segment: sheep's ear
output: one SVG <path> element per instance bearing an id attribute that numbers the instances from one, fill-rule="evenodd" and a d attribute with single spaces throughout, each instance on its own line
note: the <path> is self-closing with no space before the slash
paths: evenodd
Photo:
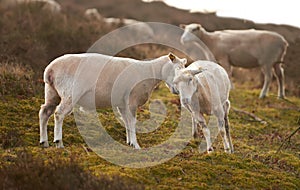
<path id="1" fill-rule="evenodd" d="M 187 64 L 187 60 L 188 59 L 184 58 L 182 60 L 183 65 L 186 65 Z"/>
<path id="2" fill-rule="evenodd" d="M 196 70 L 190 70 L 190 74 L 194 75 L 193 76 L 202 72 L 206 70 L 201 67 L 200 67 Z"/>
<path id="3" fill-rule="evenodd" d="M 175 77 L 173 81 L 174 84 L 176 84 L 180 81 L 182 80 L 182 76 L 180 75 L 176 77 Z"/>
<path id="4" fill-rule="evenodd" d="M 170 53 L 169 54 L 168 56 L 169 58 L 173 63 L 175 61 L 176 57 L 174 54 Z"/>
<path id="5" fill-rule="evenodd" d="M 183 29 L 185 29 L 186 25 L 184 24 L 180 24 L 179 27 Z"/>

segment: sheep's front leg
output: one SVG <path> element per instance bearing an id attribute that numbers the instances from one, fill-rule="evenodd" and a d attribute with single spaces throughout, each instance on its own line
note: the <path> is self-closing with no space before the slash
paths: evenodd
<path id="1" fill-rule="evenodd" d="M 138 143 L 137 144 L 136 129 L 136 108 L 137 107 L 134 106 L 130 107 L 130 109 L 128 109 L 129 113 L 128 114 L 129 130 L 130 144 L 132 146 L 136 149 L 141 149 Z"/>
<path id="2" fill-rule="evenodd" d="M 126 132 L 126 143 L 129 144 L 130 144 L 130 136 L 129 125 L 125 109 L 118 107 L 117 109 L 121 116 L 121 118 L 125 126 Z"/>
<path id="3" fill-rule="evenodd" d="M 137 144 L 136 131 L 136 126 L 135 128 L 136 123 L 136 119 L 137 118 L 134 117 L 130 118 L 129 125 L 129 134 L 131 135 L 129 135 L 131 139 L 130 140 L 130 145 L 134 147 L 136 149 L 141 149 L 138 143 Z"/>
<path id="4" fill-rule="evenodd" d="M 206 122 L 204 116 L 201 114 L 196 115 L 198 116 L 194 115 L 198 118 L 195 119 L 198 121 L 202 128 L 203 134 L 206 140 L 207 148 L 207 152 L 209 153 L 213 152 L 213 149 L 211 139 L 210 131 L 206 124 Z M 200 149 L 200 146 L 199 147 Z"/>
<path id="5" fill-rule="evenodd" d="M 62 127 L 63 121 L 65 116 L 71 113 L 73 108 L 71 98 L 66 98 L 68 99 L 62 99 L 61 103 L 60 103 L 55 112 L 54 115 L 55 124 L 54 129 L 54 143 L 56 143 L 56 147 L 59 148 L 63 148 L 62 133 Z"/>
<path id="6" fill-rule="evenodd" d="M 194 138 L 200 138 L 200 136 L 198 128 L 198 123 L 196 119 L 195 120 L 193 116 L 192 121 L 192 134 Z"/>
<path id="7" fill-rule="evenodd" d="M 123 122 L 124 120 L 126 131 L 126 142 L 131 146 L 132 146 L 137 149 L 140 149 L 140 147 L 138 143 L 137 142 L 136 135 L 136 131 L 135 124 L 136 126 L 135 110 L 130 111 L 129 108 L 118 108 L 119 111 L 121 115 Z"/>

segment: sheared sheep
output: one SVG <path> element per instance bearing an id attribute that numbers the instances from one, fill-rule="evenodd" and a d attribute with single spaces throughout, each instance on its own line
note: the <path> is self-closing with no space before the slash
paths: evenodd
<path id="1" fill-rule="evenodd" d="M 45 91 L 45 104 L 42 105 L 39 112 L 40 132 L 40 142 L 42 146 L 48 147 L 47 124 L 49 117 L 54 113 L 55 126 L 54 129 L 54 141 L 58 148 L 63 147 L 62 136 L 62 126 L 64 117 L 72 112 L 74 104 L 79 105 L 85 108 L 92 108 L 91 101 L 91 97 L 95 96 L 95 103 L 97 108 L 105 108 L 113 106 L 119 111 L 125 124 L 126 130 L 127 143 L 137 149 L 141 148 L 137 142 L 135 126 L 136 120 L 136 108 L 146 103 L 152 91 L 161 80 L 164 80 L 172 92 L 175 93 L 172 82 L 175 74 L 175 69 L 183 68 L 187 60 L 178 58 L 172 53 L 152 60 L 144 61 L 127 58 L 115 57 L 93 53 L 85 53 L 83 54 L 71 54 L 62 56 L 56 59 L 49 64 L 44 71 Z M 121 88 L 114 103 L 112 100 L 112 89 L 116 81 L 122 81 Z M 149 73 L 152 78 L 140 81 L 134 87 L 131 82 L 139 79 Z M 124 72 L 130 68 L 134 71 L 125 75 Z"/>
<path id="2" fill-rule="evenodd" d="M 214 55 L 216 60 L 224 67 L 231 77 L 231 66 L 235 66 L 239 67 L 248 68 L 261 67 L 264 74 L 264 84 L 259 97 L 263 98 L 267 95 L 272 78 L 272 67 L 277 78 L 279 88 L 278 89 L 278 95 L 281 99 L 285 97 L 284 82 L 284 72 L 282 65 L 286 51 L 289 43 L 284 38 L 284 37 L 274 32 L 250 29 L 251 30 L 227 30 L 211 32 L 207 32 L 200 24 L 190 24 L 188 25 L 181 25 L 185 30 L 181 38 L 181 42 L 184 43 L 195 41 L 197 37 L 205 43 Z"/>
<path id="3" fill-rule="evenodd" d="M 208 153 L 212 152 L 213 150 L 210 134 L 210 131 L 206 124 L 204 114 L 209 115 L 214 115 L 217 117 L 219 130 L 222 136 L 225 151 L 231 153 L 233 152 L 233 147 L 230 136 L 229 127 L 228 115 L 230 107 L 229 95 L 230 87 L 230 80 L 225 70 L 216 63 L 208 61 L 197 61 L 190 64 L 187 68 L 176 71 L 175 77 L 173 82 L 177 90 L 179 91 L 181 104 L 191 112 L 193 120 L 192 134 L 197 138 L 197 126 L 199 123 L 202 127 L 203 133 L 206 140 Z"/>

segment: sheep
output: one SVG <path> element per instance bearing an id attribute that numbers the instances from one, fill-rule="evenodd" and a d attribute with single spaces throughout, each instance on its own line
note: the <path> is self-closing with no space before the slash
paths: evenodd
<path id="1" fill-rule="evenodd" d="M 127 38 L 131 38 L 134 33 L 135 37 L 136 38 L 141 39 L 146 41 L 154 38 L 154 31 L 150 25 L 146 23 L 137 20 L 124 18 L 118 18 L 108 17 L 108 18 L 101 15 L 96 8 L 90 8 L 85 11 L 85 18 L 89 20 L 90 21 L 101 21 L 111 26 L 125 26 L 122 30 L 122 32 L 126 33 L 130 36 Z M 130 27 L 125 27 L 128 26 Z M 119 39 L 122 40 L 124 39 Z"/>
<path id="2" fill-rule="evenodd" d="M 99 21 L 104 18 L 100 15 L 100 14 L 96 8 L 89 8 L 91 9 L 86 9 L 85 13 L 84 14 L 85 18 L 86 18 L 91 21 L 95 20 Z"/>
<path id="3" fill-rule="evenodd" d="M 181 105 L 187 109 L 191 114 L 193 119 L 192 122 L 192 134 L 197 138 L 197 126 L 199 123 L 202 127 L 203 132 L 207 145 L 207 152 L 209 153 L 213 151 L 210 135 L 210 131 L 206 124 L 204 114 L 209 115 L 216 115 L 218 122 L 218 128 L 222 136 L 225 152 L 232 153 L 233 151 L 233 147 L 230 136 L 228 115 L 230 107 L 229 92 L 231 87 L 229 78 L 227 72 L 219 65 L 210 61 L 197 61 L 194 62 L 186 68 L 176 71 L 173 83 L 175 87 L 179 92 Z"/>
<path id="4" fill-rule="evenodd" d="M 197 37 L 205 43 L 215 56 L 216 61 L 220 63 L 225 68 L 231 78 L 231 66 L 235 66 L 239 67 L 248 68 L 261 67 L 264 77 L 264 84 L 259 97 L 262 98 L 266 97 L 268 92 L 272 77 L 272 68 L 273 66 L 278 83 L 278 94 L 279 98 L 285 98 L 284 81 L 284 71 L 282 67 L 283 60 L 287 50 L 288 44 L 284 37 L 275 32 L 260 30 L 248 29 L 250 30 L 227 30 L 211 32 L 207 32 L 200 24 L 194 24 L 182 25 L 180 26 L 185 30 L 181 37 L 181 43 L 194 42 Z"/>
<path id="5" fill-rule="evenodd" d="M 42 4 L 42 8 L 43 10 L 47 10 L 53 13 L 59 13 L 61 12 L 61 8 L 60 4 L 53 0 L 4 0 L 2 4 L 3 6 L 8 7 L 15 6 L 19 4 L 29 4 L 40 3 Z"/>
<path id="6" fill-rule="evenodd" d="M 135 129 L 136 117 L 136 108 L 146 103 L 152 91 L 161 80 L 163 79 L 172 92 L 176 93 L 175 89 L 172 84 L 175 73 L 175 69 L 183 68 L 187 61 L 184 57 L 181 59 L 171 53 L 152 60 L 144 61 L 127 58 L 116 57 L 95 53 L 84 53 L 82 54 L 68 54 L 57 58 L 50 63 L 46 68 L 44 72 L 45 92 L 45 102 L 41 107 L 39 112 L 40 134 L 40 144 L 44 147 L 48 147 L 47 124 L 49 118 L 54 112 L 54 119 L 55 123 L 54 132 L 54 140 L 57 148 L 63 148 L 62 133 L 62 126 L 64 117 L 72 112 L 75 104 L 82 106 L 84 110 L 92 108 L 91 101 L 91 97 L 95 96 L 94 100 L 97 108 L 107 108 L 113 106 L 117 108 L 125 124 L 127 143 L 137 149 L 141 149 L 137 142 Z M 117 79 L 123 84 L 114 102 L 112 100 L 112 89 Z M 150 73 L 152 78 L 144 80 L 136 85 L 130 92 L 131 86 L 129 85 L 132 80 L 136 80 L 146 75 Z M 133 72 L 126 75 L 121 75 L 128 68 L 133 68 Z M 79 70 L 81 70 L 81 74 L 77 75 Z M 153 74 L 155 77 L 153 80 Z"/>
<path id="7" fill-rule="evenodd" d="M 127 25 L 141 23 L 143 22 L 136 20 L 132 19 L 122 18 L 106 17 L 102 16 L 96 8 L 88 8 L 90 9 L 86 9 L 84 15 L 87 19 L 92 21 L 96 19 L 96 20 L 100 21 L 101 20 L 106 23 L 110 25 L 118 25 L 122 24 Z"/>

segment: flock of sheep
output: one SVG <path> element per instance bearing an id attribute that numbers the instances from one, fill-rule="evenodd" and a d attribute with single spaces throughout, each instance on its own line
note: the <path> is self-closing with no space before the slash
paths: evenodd
<path id="1" fill-rule="evenodd" d="M 284 99 L 284 72 L 281 66 L 288 46 L 287 41 L 280 35 L 274 32 L 253 30 L 228 30 L 212 32 L 208 32 L 199 24 L 181 25 L 184 30 L 180 40 L 182 44 L 194 42 L 198 39 L 202 40 L 212 53 L 219 64 L 209 61 L 198 60 L 186 67 L 187 59 L 178 57 L 172 53 L 150 60 L 138 60 L 129 58 L 115 57 L 101 54 L 89 53 L 64 55 L 52 61 L 44 71 L 45 93 L 45 102 L 39 111 L 40 133 L 40 144 L 44 147 L 48 147 L 47 124 L 50 116 L 54 114 L 55 125 L 54 130 L 54 141 L 59 149 L 63 147 L 62 136 L 62 128 L 64 117 L 72 112 L 75 104 L 79 105 L 86 110 L 93 107 L 90 100 L 91 97 L 95 99 L 96 108 L 116 107 L 125 125 L 127 143 L 135 148 L 140 149 L 136 136 L 136 109 L 147 102 L 153 90 L 160 81 L 164 81 L 172 93 L 179 94 L 181 103 L 191 114 L 193 119 L 192 135 L 197 136 L 197 125 L 201 126 L 207 145 L 207 152 L 213 151 L 210 135 L 210 131 L 205 122 L 204 114 L 217 116 L 218 122 L 218 128 L 222 137 L 225 151 L 232 154 L 233 150 L 229 129 L 228 114 L 230 108 L 229 93 L 231 86 L 230 80 L 231 74 L 231 66 L 236 66 L 246 68 L 261 67 L 265 77 L 263 88 L 260 94 L 260 99 L 266 96 L 272 79 L 273 69 L 278 82 L 278 96 Z M 128 25 L 142 22 L 131 19 L 105 18 L 95 9 L 87 9 L 84 16 L 89 20 L 101 20 L 107 23 Z M 18 3 L 43 2 L 43 8 L 55 12 L 61 12 L 61 6 L 53 0 L 9 0 L 5 1 L 9 7 Z M 119 92 L 119 96 L 116 102 L 112 103 L 112 90 L 114 82 L 127 67 L 135 68 L 135 73 L 127 76 L 122 75 L 123 87 Z M 131 90 L 132 86 L 127 86 L 133 79 L 145 74 L 149 71 L 161 80 L 148 79 L 141 82 Z M 149 30 L 151 35 L 155 34 L 145 22 L 143 30 Z M 75 72 L 83 65 L 85 70 L 79 75 Z"/>

